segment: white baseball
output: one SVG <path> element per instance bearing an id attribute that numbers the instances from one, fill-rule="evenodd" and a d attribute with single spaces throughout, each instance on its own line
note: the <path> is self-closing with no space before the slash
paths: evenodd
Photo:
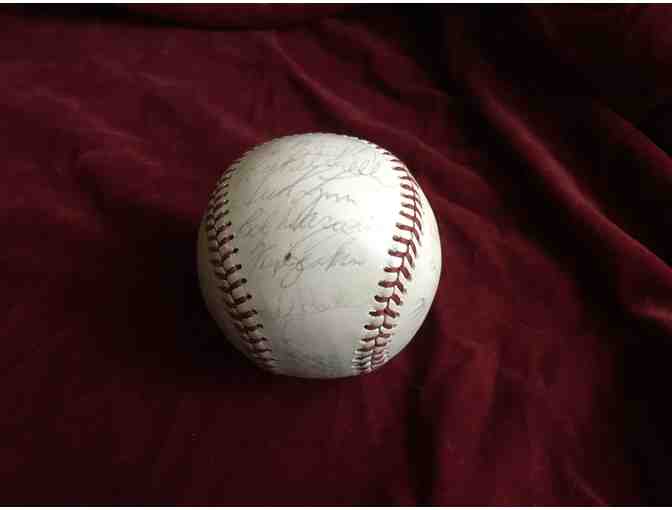
<path id="1" fill-rule="evenodd" d="M 421 188 L 406 167 L 397 157 L 372 143 L 352 137 L 332 134 L 304 134 L 279 138 L 253 148 L 224 172 L 213 192 L 198 235 L 198 267 L 200 284 L 208 309 L 230 341 L 259 367 L 280 374 L 312 378 L 336 378 L 372 372 L 400 352 L 410 341 L 424 321 L 434 298 L 441 270 L 441 247 L 435 216 Z"/>

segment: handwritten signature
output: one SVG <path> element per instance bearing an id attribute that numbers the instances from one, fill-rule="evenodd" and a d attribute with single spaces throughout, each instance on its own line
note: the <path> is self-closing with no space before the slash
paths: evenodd
<path id="1" fill-rule="evenodd" d="M 329 214 L 323 214 L 318 210 L 318 206 L 325 199 L 329 198 L 320 191 L 314 198 L 306 202 L 292 203 L 284 212 L 278 208 L 266 207 L 257 207 L 251 210 L 250 214 L 242 221 L 236 232 L 240 237 L 252 237 L 265 236 L 275 231 L 289 231 L 293 232 L 304 231 L 316 232 L 326 231 L 347 236 L 372 229 L 372 225 L 362 219 L 352 218 L 342 219 Z"/>
<path id="2" fill-rule="evenodd" d="M 251 267 L 258 270 L 269 270 L 272 276 L 279 278 L 280 288 L 289 288 L 297 283 L 306 271 L 320 269 L 326 272 L 333 269 L 362 265 L 364 261 L 363 257 L 354 254 L 350 248 L 355 238 L 338 239 L 339 242 L 334 243 L 334 239 L 339 237 L 334 233 L 323 236 L 315 235 L 318 232 L 313 232 L 290 245 L 289 250 L 285 253 L 279 251 L 277 244 L 268 242 L 264 239 L 258 239 L 251 251 Z M 332 247 L 324 247 L 325 243 L 330 244 Z"/>
<path id="3" fill-rule="evenodd" d="M 235 236 L 252 240 L 252 247 L 249 264 L 253 269 L 267 271 L 278 280 L 282 289 L 297 285 L 306 272 L 320 270 L 325 272 L 364 264 L 366 252 L 356 241 L 357 235 L 377 228 L 377 218 L 363 216 L 361 208 L 357 207 L 356 195 L 350 191 L 362 180 L 374 180 L 377 187 L 387 185 L 379 177 L 380 164 L 367 147 L 333 148 L 318 145 L 292 147 L 288 152 L 278 153 L 267 159 L 272 162 L 257 168 L 246 177 L 253 191 L 241 201 L 249 212 L 235 228 Z M 275 239 L 292 239 L 289 244 Z"/>
<path id="4" fill-rule="evenodd" d="M 276 154 L 277 160 L 257 170 L 256 175 L 261 173 L 262 177 L 252 193 L 244 202 L 248 206 L 259 202 L 291 197 L 295 200 L 316 195 L 321 199 L 356 204 L 356 200 L 350 194 L 325 190 L 325 186 L 346 180 L 363 179 L 374 179 L 378 185 L 383 185 L 377 175 L 380 167 L 366 152 L 365 148 L 354 149 L 348 148 L 329 154 L 328 148 L 317 146 L 296 147 L 291 155 L 280 159 L 280 154 Z M 282 183 L 277 183 L 275 177 L 283 173 Z"/>

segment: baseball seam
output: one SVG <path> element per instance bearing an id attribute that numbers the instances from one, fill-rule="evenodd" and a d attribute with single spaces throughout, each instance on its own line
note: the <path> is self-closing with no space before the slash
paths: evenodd
<path id="1" fill-rule="evenodd" d="M 388 250 L 388 255 L 399 261 L 397 265 L 390 263 L 383 268 L 386 277 L 378 283 L 379 290 L 374 296 L 373 308 L 369 313 L 371 319 L 364 327 L 365 331 L 355 351 L 352 364 L 355 373 L 360 374 L 372 372 L 387 362 L 393 329 L 398 325 L 396 320 L 400 314 L 399 308 L 403 305 L 402 297 L 406 292 L 407 282 L 411 281 L 422 236 L 422 216 L 423 208 L 418 183 L 404 164 L 391 153 L 371 143 L 378 150 L 388 159 L 392 166 L 392 170 L 399 173 L 401 199 L 399 215 L 392 238 L 393 244 Z"/>
<path id="2" fill-rule="evenodd" d="M 277 371 L 276 362 L 273 356 L 271 341 L 262 333 L 263 325 L 258 319 L 258 312 L 252 305 L 252 295 L 244 288 L 248 280 L 240 275 L 242 265 L 237 260 L 238 248 L 233 246 L 234 234 L 231 223 L 228 219 L 229 211 L 229 181 L 245 154 L 227 169 L 219 179 L 210 197 L 205 219 L 205 227 L 210 262 L 214 277 L 218 280 L 217 287 L 231 321 L 241 337 L 247 353 L 258 366 L 273 372 Z"/>
<path id="3" fill-rule="evenodd" d="M 422 244 L 423 226 L 422 222 L 423 206 L 418 183 L 405 165 L 391 153 L 371 142 L 351 136 L 341 135 L 371 146 L 389 161 L 392 170 L 399 173 L 400 189 L 400 208 L 392 237 L 392 245 L 386 252 L 391 258 L 383 268 L 384 278 L 378 282 L 378 291 L 374 294 L 372 307 L 369 312 L 370 320 L 363 327 L 363 333 L 354 351 L 352 366 L 355 375 L 368 373 L 378 369 L 388 361 L 392 337 L 397 326 L 404 295 L 412 278 L 419 249 Z M 205 229 L 212 270 L 228 315 L 243 341 L 244 349 L 258 366 L 273 372 L 278 372 L 277 361 L 273 355 L 271 340 L 262 333 L 263 325 L 259 320 L 257 310 L 252 307 L 252 295 L 244 289 L 247 281 L 240 273 L 242 266 L 237 260 L 238 249 L 233 246 L 234 234 L 231 223 L 227 217 L 230 212 L 228 208 L 229 180 L 243 159 L 250 153 L 276 140 L 272 140 L 248 151 L 231 165 L 218 180 L 210 198 L 205 218 Z M 288 135 L 280 138 L 291 138 L 298 135 Z"/>

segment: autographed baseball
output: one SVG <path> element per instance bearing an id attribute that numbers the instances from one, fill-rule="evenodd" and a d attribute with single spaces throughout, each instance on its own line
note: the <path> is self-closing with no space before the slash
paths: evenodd
<path id="1" fill-rule="evenodd" d="M 379 368 L 407 345 L 424 321 L 435 295 L 441 270 L 441 246 L 435 216 L 421 188 L 404 163 L 377 145 L 354 137 L 331 134 L 304 134 L 279 138 L 253 148 L 226 170 L 216 184 L 199 230 L 198 249 L 198 274 L 206 305 L 228 339 L 258 366 L 275 373 L 308 378 L 334 378 L 364 374 Z"/>

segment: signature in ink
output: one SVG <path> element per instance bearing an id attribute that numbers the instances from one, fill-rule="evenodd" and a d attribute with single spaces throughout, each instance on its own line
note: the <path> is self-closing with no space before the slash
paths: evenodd
<path id="1" fill-rule="evenodd" d="M 276 244 L 270 243 L 263 239 L 259 239 L 251 251 L 251 265 L 255 270 L 269 271 L 272 277 L 279 278 L 280 288 L 288 288 L 294 286 L 302 277 L 306 271 L 317 270 L 327 271 L 355 266 L 360 266 L 364 263 L 364 259 L 351 251 L 354 238 L 339 239 L 340 242 L 332 242 L 337 235 L 315 236 L 316 231 L 290 245 L 289 250 L 284 254 L 280 253 Z"/>

